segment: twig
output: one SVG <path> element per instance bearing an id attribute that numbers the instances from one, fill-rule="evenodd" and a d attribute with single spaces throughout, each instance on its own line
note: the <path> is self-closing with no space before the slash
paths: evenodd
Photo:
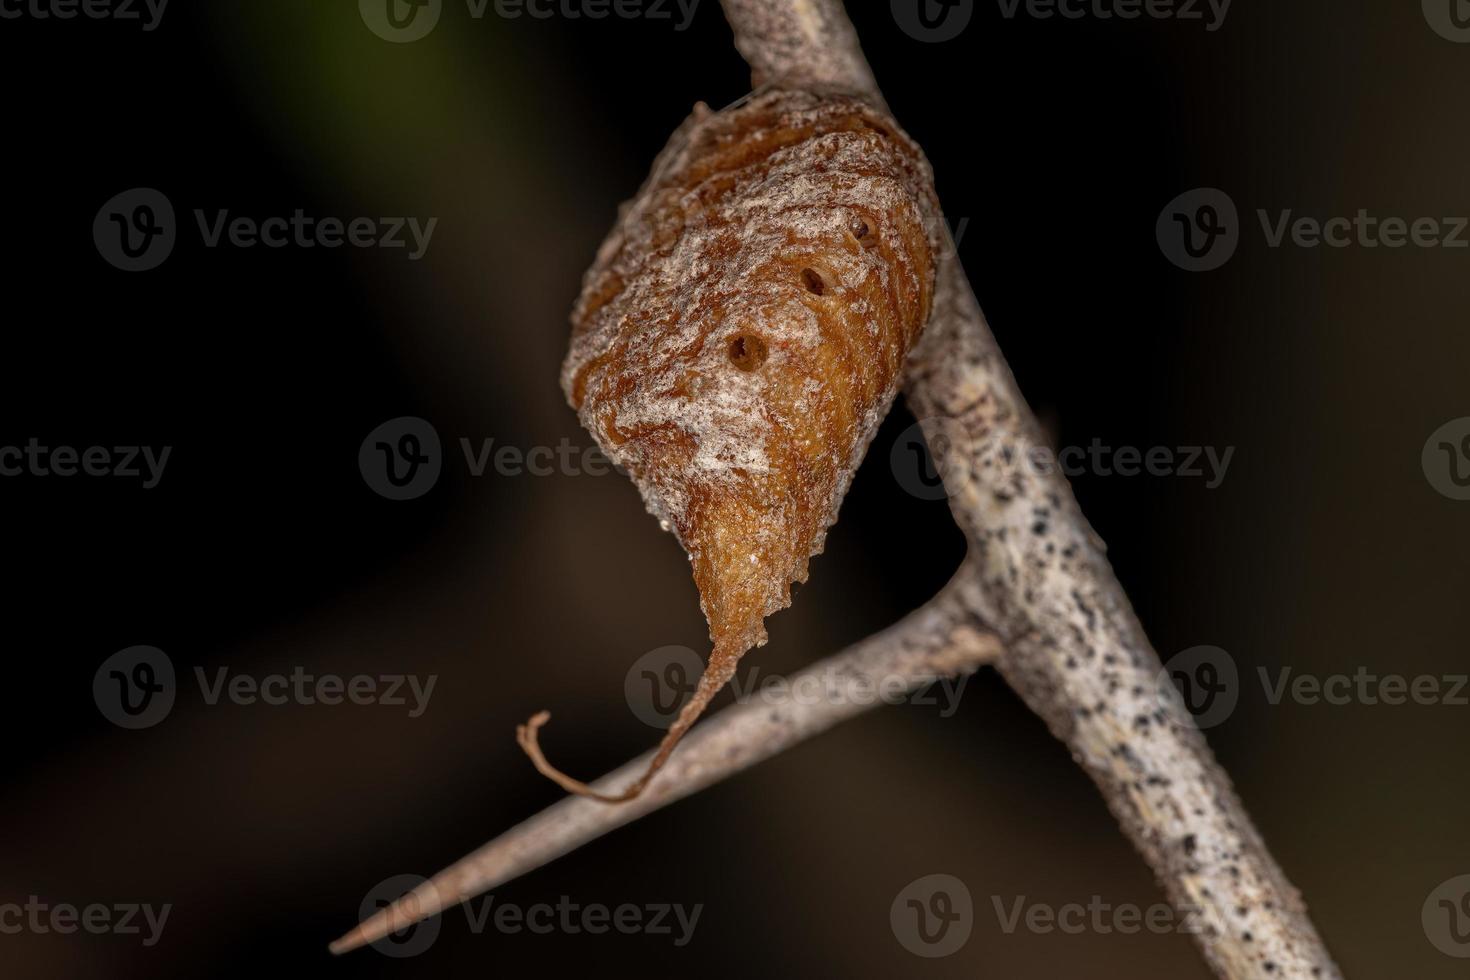
<path id="1" fill-rule="evenodd" d="M 857 34 L 840 2 L 829 0 L 720 0 L 735 37 L 735 45 L 752 69 L 754 88 L 777 82 L 792 88 L 818 89 L 836 87 L 867 95 L 881 103 L 879 88 L 862 52 Z"/>
<path id="2" fill-rule="evenodd" d="M 984 571 L 975 612 L 1009 639 L 998 669 L 1095 781 L 1116 817 L 1180 911 L 1198 911 L 1202 928 L 1193 935 L 1212 968 L 1225 978 L 1331 978 L 1341 976 L 1312 924 L 1299 894 L 1282 873 L 1168 679 L 1104 555 L 1104 545 L 1084 519 L 1063 477 L 1036 463 L 1046 446 L 955 258 L 942 269 L 938 310 L 912 361 L 906 397 L 931 437 L 941 431 L 950 451 L 941 466 L 954 513 L 970 540 L 971 558 Z"/>
<path id="3" fill-rule="evenodd" d="M 941 467 L 953 511 L 970 541 L 971 557 L 983 578 L 975 613 L 1009 639 L 1000 671 L 1097 783 L 1113 813 L 1180 910 L 1200 910 L 1204 926 L 1195 936 L 1210 966 L 1224 978 L 1340 976 L 1295 890 L 1270 855 L 1252 821 L 1175 692 L 1105 557 L 1105 547 L 1083 517 L 1063 476 L 1037 465 L 1032 450 L 1047 448 L 952 249 L 942 263 L 935 311 L 920 348 L 911 358 L 906 395 L 933 445 L 949 446 Z M 865 64 L 841 74 L 862 56 L 839 0 L 725 0 L 726 13 L 757 81 L 778 78 L 800 63 L 817 65 L 823 83 L 869 92 L 873 76 Z M 841 45 L 846 52 L 796 52 L 802 44 Z M 791 30 L 791 20 L 824 25 L 818 32 Z M 766 39 L 767 30 L 790 32 Z"/>
<path id="4" fill-rule="evenodd" d="M 378 940 L 528 872 L 592 840 L 752 766 L 890 699 L 893 691 L 914 692 L 938 679 L 969 673 L 999 657 L 1000 642 L 974 620 L 973 573 L 962 572 L 939 596 L 895 625 L 793 676 L 783 688 L 786 695 L 761 694 L 727 708 L 697 726 L 640 797 L 615 806 L 575 795 L 556 803 L 433 877 L 332 944 L 331 951 L 341 954 Z M 605 791 L 644 771 L 652 751 L 598 780 L 594 786 Z M 800 692 L 821 692 L 811 698 Z"/>

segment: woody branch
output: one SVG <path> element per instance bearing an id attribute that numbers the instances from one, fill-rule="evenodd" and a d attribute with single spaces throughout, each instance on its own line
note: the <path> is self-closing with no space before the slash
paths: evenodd
<path id="1" fill-rule="evenodd" d="M 993 658 L 1007 680 L 1071 750 L 1177 907 L 1202 911 L 1205 926 L 1195 937 L 1212 969 L 1225 978 L 1340 977 L 1298 894 L 1270 855 L 1237 795 L 1169 683 L 1104 555 L 1104 547 L 1083 517 L 1063 477 L 1026 465 L 1044 442 L 953 251 L 940 264 L 934 315 L 909 368 L 905 397 L 931 437 L 942 433 L 951 449 L 942 466 L 954 514 L 969 539 L 970 556 L 945 593 L 898 625 L 815 667 L 812 671 L 911 672 L 916 682 L 940 664 L 945 672 L 968 671 Z M 578 798 L 564 800 L 462 860 L 332 945 L 337 953 L 357 947 L 533 869 L 577 846 L 785 749 L 853 714 L 852 708 L 830 700 L 760 717 L 746 705 L 733 706 L 701 725 L 641 800 L 613 807 Z M 840 0 L 721 0 L 738 44 L 757 84 L 846 89 L 884 104 Z M 598 782 L 615 786 L 646 762 L 638 758 Z M 1006 638 L 1004 649 L 979 625 L 983 622 Z"/>

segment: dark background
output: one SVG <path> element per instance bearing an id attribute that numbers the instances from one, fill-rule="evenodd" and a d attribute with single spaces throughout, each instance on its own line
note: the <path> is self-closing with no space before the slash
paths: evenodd
<path id="1" fill-rule="evenodd" d="M 173 904 L 157 947 L 127 936 L 0 935 L 2 972 L 15 977 L 248 977 L 287 968 L 326 977 L 698 972 L 699 976 L 1206 977 L 1186 936 L 1003 933 L 992 902 L 1153 904 L 1162 898 L 1085 777 L 992 673 L 974 678 L 951 719 L 918 705 L 881 709 L 496 891 L 497 902 L 704 903 L 694 942 L 680 950 L 664 936 L 472 935 L 457 913 L 422 957 L 326 956 L 370 887 L 392 874 L 432 872 L 561 796 L 515 748 L 511 729 L 540 707 L 556 709 L 547 752 L 574 774 L 605 772 L 656 740 L 623 703 L 627 666 L 655 646 L 706 643 L 687 564 L 621 477 L 469 477 L 453 445 L 460 436 L 523 447 L 587 441 L 556 384 L 571 300 L 616 209 L 696 99 L 724 106 L 750 87 L 715 1 L 703 0 L 689 31 L 651 20 L 473 20 L 453 1 L 428 39 L 396 46 L 370 34 L 351 1 L 172 4 L 155 32 L 113 21 L 0 20 L 7 181 L 0 445 L 171 445 L 159 487 L 111 478 L 0 478 L 9 683 L 0 731 L 10 749 L 0 801 L 0 901 Z M 1085 475 L 1075 488 L 1162 655 L 1206 643 L 1228 649 L 1243 671 L 1464 673 L 1470 506 L 1435 493 L 1419 465 L 1430 432 L 1469 411 L 1466 251 L 1267 248 L 1253 213 L 1470 215 L 1464 106 L 1470 51 L 1431 32 L 1417 4 L 1240 3 L 1213 34 L 1198 22 L 1005 19 L 987 2 L 958 40 L 926 45 L 899 31 L 885 2 L 851 10 L 892 108 L 933 159 L 949 220 L 969 219 L 959 252 L 1025 393 L 1062 445 L 1237 447 L 1226 481 Z M 1419 913 L 1432 888 L 1469 870 L 1468 706 L 1269 705 L 1249 680 L 1238 711 L 1209 737 L 1349 977 L 1462 977 L 1426 939 Z M 964 551 L 944 503 L 913 499 L 895 482 L 888 451 L 911 420 L 900 406 L 885 426 L 797 605 L 772 621 L 772 644 L 749 658 L 765 675 L 792 670 L 897 619 L 942 586 Z M 208 706 L 188 679 L 168 720 L 137 733 L 112 726 L 92 702 L 92 675 L 110 654 L 138 643 L 161 647 L 180 670 L 438 675 L 423 718 L 389 706 Z M 203 248 L 192 208 L 265 218 L 300 208 L 316 216 L 437 215 L 440 224 L 422 262 L 395 251 Z M 402 414 L 430 418 L 451 450 L 442 480 L 421 500 L 393 503 L 368 490 L 355 462 L 365 434 Z M 1246 220 L 1240 251 L 1220 271 L 1190 275 L 1165 261 L 1153 234 L 1163 204 L 1197 185 L 1226 189 Z M 180 214 L 180 245 L 159 270 L 124 274 L 103 261 L 91 238 L 92 218 L 112 195 L 140 185 L 164 191 Z M 961 953 L 931 961 L 907 953 L 888 927 L 888 904 L 909 881 L 938 871 L 963 878 L 976 902 L 975 933 Z"/>

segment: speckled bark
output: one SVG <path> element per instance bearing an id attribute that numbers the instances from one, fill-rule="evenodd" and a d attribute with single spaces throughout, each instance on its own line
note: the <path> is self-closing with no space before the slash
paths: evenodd
<path id="1" fill-rule="evenodd" d="M 1198 943 L 1214 971 L 1227 978 L 1340 977 L 1309 918 L 1303 901 L 1273 860 L 1233 788 L 1177 697 L 1104 555 L 1104 546 L 1082 515 L 1064 478 L 1031 463 L 1031 450 L 1047 447 L 954 255 L 941 268 L 933 320 L 911 360 L 906 397 L 933 441 L 941 432 L 949 448 L 941 468 L 954 513 L 970 540 L 970 566 L 979 577 L 974 611 L 1007 640 L 999 669 L 1096 782 L 1110 807 L 1177 907 L 1203 911 Z M 741 50 L 759 83 L 794 77 L 876 95 L 876 85 L 839 0 L 723 0 Z"/>
<path id="2" fill-rule="evenodd" d="M 755 88 L 778 81 L 791 88 L 840 87 L 879 98 L 878 87 L 860 47 L 858 36 L 841 3 L 830 0 L 785 0 L 776 4 L 767 0 L 721 0 L 735 37 L 735 45 L 752 69 Z"/>
<path id="3" fill-rule="evenodd" d="M 1217 973 L 1230 978 L 1339 976 L 1297 893 L 1274 862 L 1231 785 L 1169 683 L 1104 555 L 1104 547 L 1081 513 L 1064 479 L 1028 462 L 1030 450 L 1046 446 L 957 264 L 951 262 L 942 273 L 935 319 L 912 363 L 906 398 L 929 430 L 940 430 L 949 447 L 942 469 L 955 515 L 967 533 L 981 588 L 973 591 L 976 613 L 1007 639 L 999 669 L 1097 783 L 1115 816 L 1146 859 L 1176 907 L 1202 910 L 1196 941 Z"/>

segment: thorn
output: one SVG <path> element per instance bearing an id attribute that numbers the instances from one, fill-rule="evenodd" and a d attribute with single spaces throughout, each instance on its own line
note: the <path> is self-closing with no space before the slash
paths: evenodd
<path id="1" fill-rule="evenodd" d="M 442 874 L 419 885 L 370 917 L 329 945 L 329 951 L 336 957 L 371 944 L 442 912 L 447 906 L 441 899 L 441 888 L 447 887 L 446 877 Z"/>

